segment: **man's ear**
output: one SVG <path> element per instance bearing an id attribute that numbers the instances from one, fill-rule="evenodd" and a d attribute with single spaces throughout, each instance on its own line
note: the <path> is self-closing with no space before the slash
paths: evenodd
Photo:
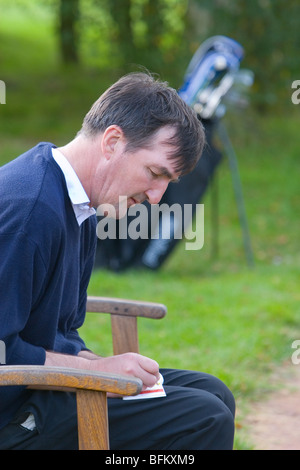
<path id="1" fill-rule="evenodd" d="M 125 145 L 125 139 L 124 134 L 122 130 L 119 126 L 115 125 L 111 125 L 105 130 L 102 137 L 101 146 L 102 153 L 107 160 L 113 157 L 118 147 L 119 150 L 121 144 Z"/>

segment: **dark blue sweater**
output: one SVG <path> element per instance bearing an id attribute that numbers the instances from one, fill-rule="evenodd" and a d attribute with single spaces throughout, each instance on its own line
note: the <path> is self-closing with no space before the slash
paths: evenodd
<path id="1" fill-rule="evenodd" d="M 47 143 L 41 143 L 15 160 L 0 168 L 0 338 L 6 345 L 6 365 L 27 364 L 44 364 L 46 350 L 75 355 L 86 347 L 77 332 L 85 317 L 86 291 L 92 270 L 96 241 L 96 216 L 88 217 L 79 228 L 69 197 L 63 173 L 53 158 L 51 150 L 54 145 Z M 0 429 L 10 420 L 30 392 L 20 387 L 0 387 Z"/>

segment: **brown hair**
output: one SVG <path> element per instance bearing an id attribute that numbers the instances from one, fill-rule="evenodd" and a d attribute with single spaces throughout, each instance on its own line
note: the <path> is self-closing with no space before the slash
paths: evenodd
<path id="1" fill-rule="evenodd" d="M 163 126 L 172 126 L 175 130 L 174 134 L 168 142 L 174 149 L 169 157 L 176 162 L 176 170 L 182 174 L 190 172 L 195 166 L 201 155 L 205 141 L 205 137 L 203 127 L 193 110 L 181 99 L 175 89 L 169 87 L 166 83 L 155 79 L 147 73 L 132 73 L 121 78 L 101 95 L 84 118 L 81 131 L 86 136 L 91 137 L 100 132 L 104 132 L 107 127 L 114 124 L 120 126 L 128 142 L 126 149 L 128 151 L 149 147 L 156 132 Z"/>

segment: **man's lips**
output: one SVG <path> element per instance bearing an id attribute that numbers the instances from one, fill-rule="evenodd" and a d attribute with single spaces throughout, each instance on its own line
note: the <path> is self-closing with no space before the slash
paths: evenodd
<path id="1" fill-rule="evenodd" d="M 128 200 L 128 207 L 132 206 L 133 205 L 140 204 L 144 202 L 146 198 L 140 199 L 140 200 L 136 198 L 132 197 L 131 196 Z"/>

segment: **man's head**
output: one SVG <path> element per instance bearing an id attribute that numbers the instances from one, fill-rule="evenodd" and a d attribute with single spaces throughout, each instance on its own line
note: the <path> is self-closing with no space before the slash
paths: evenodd
<path id="1" fill-rule="evenodd" d="M 205 140 L 203 128 L 195 113 L 191 109 L 179 96 L 175 90 L 145 73 L 133 73 L 123 77 L 110 87 L 94 104 L 85 117 L 80 133 L 87 137 L 94 137 L 103 132 L 110 126 L 115 125 L 121 128 L 127 141 L 125 152 L 134 152 L 140 149 L 150 148 L 157 133 L 164 127 L 170 127 L 174 130 L 166 143 L 170 148 L 169 158 L 173 161 L 175 171 L 180 174 L 186 174 L 194 168 L 201 155 Z"/>

